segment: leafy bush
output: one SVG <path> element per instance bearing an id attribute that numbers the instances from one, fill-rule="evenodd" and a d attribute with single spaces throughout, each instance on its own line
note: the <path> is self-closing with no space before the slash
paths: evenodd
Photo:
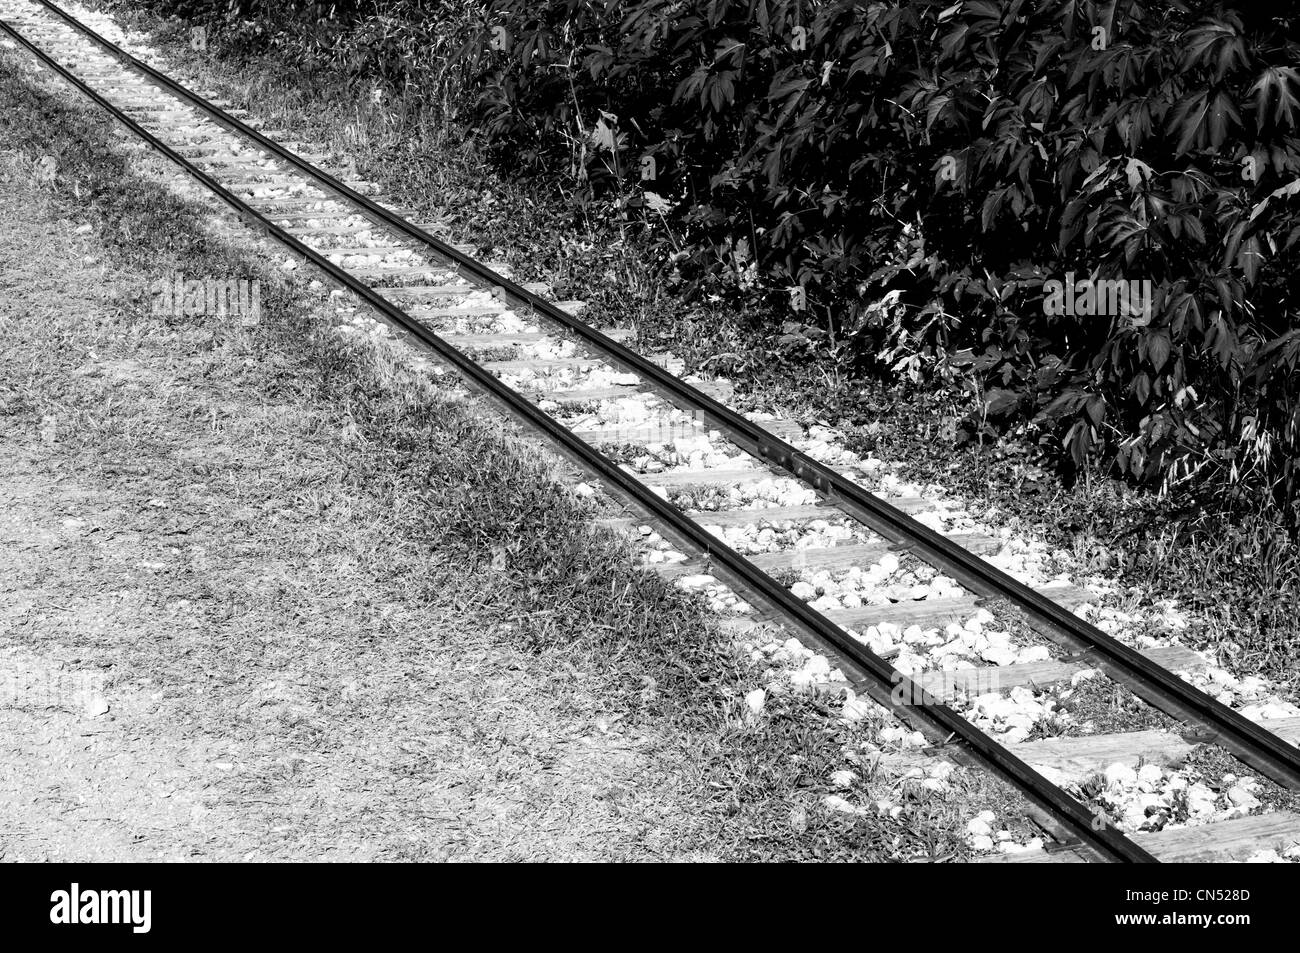
<path id="1" fill-rule="evenodd" d="M 675 264 L 689 282 L 717 290 L 763 283 L 805 302 L 860 354 L 915 373 L 933 371 L 984 389 L 984 414 L 998 422 L 1031 415 L 1080 464 L 1098 450 L 1134 479 L 1214 487 L 1267 487 L 1293 500 L 1297 443 L 1295 279 L 1284 258 L 1299 236 L 1296 124 L 1300 111 L 1293 4 L 1235 8 L 1228 5 L 1052 2 L 876 3 L 796 3 L 644 0 L 639 3 L 493 0 L 490 13 L 512 42 L 492 44 L 485 29 L 468 52 L 482 80 L 482 125 L 495 143 L 546 164 L 561 158 L 600 168 L 588 187 L 609 189 L 611 176 L 637 177 L 643 159 L 656 160 L 643 194 L 665 202 L 684 249 Z M 1045 313 L 1045 282 L 1070 273 L 1085 278 L 1150 281 L 1153 295 L 1149 325 L 1122 315 L 1055 316 Z"/>
<path id="2" fill-rule="evenodd" d="M 456 0 L 383 0 L 379 2 L 340 0 L 145 0 L 135 5 L 209 26 L 228 51 L 237 55 L 273 52 L 292 64 L 311 70 L 330 70 L 357 80 L 376 80 L 399 90 L 416 89 L 422 94 L 442 98 L 452 89 L 464 88 L 464 79 L 457 73 L 457 54 L 468 32 L 473 6 Z"/>
<path id="3" fill-rule="evenodd" d="M 569 179 L 581 207 L 600 207 L 645 235 L 661 257 L 667 278 L 688 293 L 761 296 L 776 308 L 776 327 L 823 327 L 848 360 L 917 377 L 931 374 L 981 398 L 973 432 L 1029 420 L 1070 467 L 1098 459 L 1136 480 L 1211 493 L 1267 494 L 1291 507 L 1299 494 L 1296 278 L 1286 259 L 1300 235 L 1300 85 L 1294 0 L 1269 4 L 1055 0 L 851 2 L 847 0 L 489 0 L 473 5 L 411 0 L 271 5 L 231 0 L 224 22 L 250 23 L 260 16 L 306 25 L 272 40 L 335 67 L 474 100 L 479 129 L 500 158 Z M 1151 282 L 1150 314 L 1068 314 L 1051 313 L 1067 275 L 1086 281 Z M 211 9 L 211 4 L 165 2 L 161 6 Z"/>

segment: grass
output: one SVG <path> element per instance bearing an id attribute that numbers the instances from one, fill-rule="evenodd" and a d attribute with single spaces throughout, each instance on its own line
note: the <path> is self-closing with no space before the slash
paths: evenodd
<path id="1" fill-rule="evenodd" d="M 764 330 L 768 316 L 715 305 L 680 302 L 656 281 L 638 249 L 587 221 L 577 225 L 549 183 L 486 172 L 474 141 L 406 103 L 401 114 L 360 97 L 347 83 L 317 72 L 309 82 L 271 60 L 258 60 L 255 70 L 190 53 L 174 24 L 162 26 L 173 56 L 187 60 L 206 82 L 290 136 L 331 155 L 335 169 L 355 160 L 357 173 L 372 179 L 452 240 L 471 243 L 482 257 L 506 260 L 519 280 L 546 280 L 560 298 L 581 297 L 593 303 L 583 316 L 639 329 L 641 350 L 671 348 L 689 367 L 731 374 L 741 386 L 740 404 L 806 420 L 825 419 L 849 432 L 853 448 L 908 462 L 903 476 L 921 482 L 938 481 L 973 503 L 975 513 L 1043 538 L 1072 554 L 1081 565 L 1143 590 L 1137 602 L 1173 597 L 1194 611 L 1185 642 L 1214 651 L 1220 663 L 1241 674 L 1262 672 L 1295 700 L 1300 678 L 1295 550 L 1272 542 L 1275 530 L 1265 518 L 1240 521 L 1222 514 L 1178 513 L 1171 504 L 1088 474 L 1069 488 L 1045 471 L 1034 447 L 1011 439 L 984 446 L 953 447 L 956 419 L 965 410 L 944 394 L 857 377 L 819 350 L 790 351 Z M 773 806 L 773 792 L 798 790 L 816 764 L 823 780 L 853 741 L 818 705 L 801 698 L 789 744 L 823 744 L 826 760 L 784 762 L 773 756 L 774 736 L 732 722 L 700 721 L 722 731 L 730 766 L 716 763 L 692 776 L 715 793 L 709 802 L 740 827 L 764 832 L 754 853 L 739 849 L 732 856 L 773 856 L 767 850 L 791 851 L 793 856 L 845 856 L 832 836 L 807 836 L 809 822 Z M 1124 730 L 1165 724 L 1163 717 L 1124 693 L 1091 685 L 1073 701 L 1103 730 Z M 450 524 L 471 548 L 519 528 L 508 524 L 476 529 L 474 510 L 453 508 Z M 915 822 L 941 831 L 954 823 L 940 802 Z M 553 641 L 520 631 L 531 651 L 546 652 Z M 951 851 L 909 842 L 919 856 L 944 857 Z M 595 650 L 624 652 L 620 644 L 601 641 Z M 828 730 L 809 737 L 806 722 Z M 137 24 L 157 28 L 159 21 L 141 17 Z M 649 684 L 633 676 L 629 687 Z"/>
<path id="2" fill-rule="evenodd" d="M 901 476 L 920 482 L 940 482 L 982 514 L 1076 554 L 1084 567 L 1111 574 L 1123 585 L 1142 588 L 1149 600 L 1173 598 L 1192 611 L 1192 626 L 1183 638 L 1238 674 L 1263 674 L 1292 700 L 1300 699 L 1300 559 L 1268 515 L 1182 509 L 1181 503 L 1138 492 L 1091 472 L 1068 486 L 1044 468 L 1039 448 L 1012 435 L 991 444 L 954 445 L 958 419 L 971 408 L 944 391 L 858 376 L 817 345 L 791 347 L 770 330 L 781 323 L 770 314 L 717 302 L 681 301 L 658 279 L 645 248 L 589 216 L 576 216 L 564 203 L 564 181 L 527 178 L 490 168 L 472 135 L 440 119 L 438 109 L 407 100 L 374 103 L 343 78 L 318 70 L 308 79 L 270 57 L 257 58 L 252 65 L 188 50 L 181 24 L 126 9 L 121 14 L 167 47 L 169 54 L 267 122 L 323 149 L 342 167 L 348 162 L 457 241 L 471 243 L 483 256 L 508 262 L 519 280 L 546 280 L 560 298 L 586 298 L 588 320 L 637 328 L 641 351 L 670 349 L 685 360 L 689 370 L 730 375 L 738 385 L 737 405 L 809 421 L 825 420 L 849 432 L 852 448 L 906 464 Z"/>
<path id="3" fill-rule="evenodd" d="M 1265 513 L 1244 514 L 1185 509 L 1176 501 L 1133 490 L 1119 482 L 1088 473 L 1071 488 L 1057 483 L 1037 465 L 1032 449 L 1009 440 L 996 446 L 937 452 L 923 427 L 941 413 L 941 405 L 913 392 L 907 399 L 889 395 L 884 415 L 902 425 L 856 439 L 855 449 L 870 449 L 886 459 L 905 461 L 903 477 L 919 482 L 936 482 L 972 504 L 971 514 L 1044 540 L 1049 546 L 1069 554 L 1082 573 L 1105 576 L 1142 594 L 1126 610 L 1173 598 L 1187 614 L 1189 626 L 1180 636 L 1190 646 L 1209 652 L 1217 663 L 1239 675 L 1260 674 L 1275 683 L 1281 696 L 1300 701 L 1300 559 L 1278 522 Z"/>
<path id="4" fill-rule="evenodd" d="M 398 348 L 335 334 L 327 308 L 299 281 L 286 283 L 267 251 L 255 255 L 237 229 L 211 229 L 211 209 L 164 188 L 165 168 L 120 146 L 106 124 L 27 82 L 7 54 L 0 61 L 0 136 L 7 158 L 6 188 L 70 231 L 72 220 L 89 224 L 106 260 L 74 281 L 105 293 L 95 304 L 63 298 L 34 323 L 12 310 L 4 319 L 0 411 L 11 453 L 44 447 L 50 464 L 98 485 L 135 515 L 111 529 L 131 539 L 129 557 L 164 569 L 124 570 L 109 577 L 122 604 L 112 617 L 147 629 L 126 643 L 69 632 L 54 649 L 113 669 L 119 691 L 139 682 L 162 687 L 157 723 L 215 735 L 250 766 L 216 785 L 209 807 L 238 819 L 225 851 L 242 850 L 251 829 L 285 831 L 256 841 L 264 856 L 310 856 L 329 835 L 361 831 L 380 844 L 380 857 L 535 856 L 549 843 L 499 843 L 480 830 L 474 838 L 438 841 L 436 818 L 392 826 L 367 803 L 401 810 L 403 785 L 476 776 L 486 751 L 504 747 L 517 757 L 485 761 L 497 774 L 467 784 L 475 799 L 548 770 L 546 753 L 522 742 L 540 721 L 641 752 L 619 780 L 617 751 L 600 756 L 598 800 L 616 805 L 612 820 L 573 791 L 546 808 L 583 804 L 573 836 L 614 824 L 606 855 L 764 860 L 943 860 L 967 856 L 958 834 L 970 812 L 989 805 L 1023 828 L 1023 804 L 980 772 L 958 771 L 950 793 L 931 793 L 878 769 L 863 770 L 847 792 L 830 785 L 830 771 L 870 759 L 871 726 L 844 726 L 825 700 L 811 695 L 773 694 L 763 719 L 743 718 L 743 694 L 757 685 L 751 666 L 694 601 L 635 570 L 625 542 L 588 526 L 596 510 L 564 489 L 564 467 L 532 451 L 485 409 L 413 371 Z M 248 275 L 263 280 L 263 317 L 255 328 L 149 314 L 150 282 L 178 269 L 190 275 Z M 831 792 L 897 806 L 897 814 L 844 815 L 822 806 Z M 42 579 L 30 566 L 19 585 L 59 600 L 75 579 Z M 522 695 L 512 717 L 494 720 L 502 678 Z M 54 155 L 59 173 L 47 186 L 32 185 L 43 156 Z M 338 748 L 354 754 L 349 772 L 327 756 Z M 205 548 L 184 541 L 201 524 Z M 380 793 L 367 796 L 358 763 Z M 313 803 L 328 817 L 304 822 Z"/>
<path id="5" fill-rule="evenodd" d="M 343 80 L 318 71 L 309 81 L 270 58 L 257 59 L 255 67 L 189 52 L 177 25 L 142 16 L 135 23 L 169 44 L 169 53 L 211 86 L 267 123 L 329 156 L 337 168 L 354 162 L 358 174 L 379 181 L 385 193 L 414 208 L 451 240 L 472 244 L 482 257 L 507 261 L 518 280 L 547 280 L 560 298 L 579 297 L 591 302 L 584 316 L 598 323 L 637 327 L 641 351 L 671 349 L 688 367 L 733 376 L 741 391 L 734 404 L 809 421 L 824 420 L 848 432 L 852 449 L 907 462 L 901 476 L 919 482 L 939 482 L 970 503 L 974 515 L 1044 539 L 1075 556 L 1078 564 L 1133 589 L 1127 609 L 1170 597 L 1192 610 L 1183 641 L 1213 653 L 1219 663 L 1239 674 L 1264 674 L 1291 700 L 1300 699 L 1300 611 L 1294 550 L 1267 542 L 1277 535 L 1268 520 L 1241 521 L 1225 513 L 1179 513 L 1175 505 L 1088 473 L 1068 487 L 1046 470 L 1036 447 L 1012 437 L 985 445 L 954 446 L 957 419 L 968 409 L 945 393 L 857 376 L 815 346 L 793 349 L 770 334 L 771 316 L 718 303 L 680 301 L 656 279 L 643 249 L 588 219 L 576 222 L 553 183 L 489 171 L 474 140 L 413 103 L 375 105 Z M 1132 699 L 1109 697 L 1093 699 L 1093 712 L 1110 731 L 1164 723 L 1160 715 Z"/>

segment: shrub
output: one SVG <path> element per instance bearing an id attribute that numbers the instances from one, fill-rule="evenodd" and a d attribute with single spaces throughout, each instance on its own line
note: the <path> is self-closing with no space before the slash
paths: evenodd
<path id="1" fill-rule="evenodd" d="M 206 18 L 309 62 L 473 103 L 478 128 L 498 158 L 570 180 L 580 207 L 598 206 L 647 235 L 668 279 L 685 292 L 765 298 L 777 325 L 824 328 L 846 359 L 880 370 L 937 378 L 979 396 L 971 433 L 1028 421 L 1069 468 L 1097 460 L 1136 481 L 1212 494 L 1268 496 L 1293 511 L 1298 485 L 1296 280 L 1286 261 L 1300 235 L 1300 84 L 1295 37 L 1297 4 L 1054 0 L 850 2 L 846 0 L 487 0 L 479 4 L 408 0 L 322 4 L 156 0 L 153 5 Z M 1124 313 L 1052 313 L 1068 274 L 1083 282 L 1150 281 L 1150 313 L 1138 320 Z"/>

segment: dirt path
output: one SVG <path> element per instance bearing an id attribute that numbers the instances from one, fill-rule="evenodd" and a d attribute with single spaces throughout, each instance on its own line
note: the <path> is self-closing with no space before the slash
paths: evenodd
<path id="1" fill-rule="evenodd" d="M 349 479 L 342 461 L 357 443 L 344 409 L 296 400 L 289 362 L 254 361 L 247 335 L 129 316 L 107 306 L 103 288 L 144 279 L 103 271 L 91 234 L 81 235 L 22 181 L 22 167 L 0 158 L 0 312 L 0 837 L 4 860 L 304 859 L 622 859 L 675 855 L 684 805 L 678 780 L 647 737 L 615 731 L 579 674 L 552 657 L 519 652 L 502 635 L 513 613 L 463 568 L 402 533 L 399 503 Z"/>

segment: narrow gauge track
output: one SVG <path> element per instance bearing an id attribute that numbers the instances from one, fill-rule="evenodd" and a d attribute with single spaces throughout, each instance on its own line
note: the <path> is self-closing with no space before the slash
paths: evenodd
<path id="1" fill-rule="evenodd" d="M 1051 830 L 1073 859 L 1152 863 L 1156 857 L 950 707 L 926 680 L 906 676 L 845 631 L 850 622 L 817 611 L 768 574 L 782 562 L 744 556 L 660 493 L 664 480 L 630 472 L 602 451 L 598 433 L 574 432 L 543 406 L 604 398 L 610 389 L 523 393 L 498 377 L 505 367 L 530 361 L 476 360 L 475 349 L 499 349 L 542 340 L 576 342 L 589 357 L 532 359 L 539 365 L 608 365 L 636 377 L 632 392 L 653 393 L 762 463 L 745 473 L 791 477 L 814 489 L 821 503 L 790 513 L 793 518 L 841 517 L 881 537 L 883 547 L 907 552 L 952 577 L 978 598 L 1007 600 L 1033 629 L 1069 653 L 1066 661 L 1094 667 L 1185 726 L 1197 742 L 1213 742 L 1285 787 L 1300 788 L 1300 750 L 1192 686 L 1148 656 L 1119 642 L 1056 602 L 793 446 L 771 428 L 756 424 L 632 350 L 374 201 L 129 53 L 48 0 L 0 0 L 0 31 L 111 115 L 147 145 L 173 162 L 239 215 L 356 297 L 405 338 L 430 351 L 474 388 L 555 447 L 671 538 L 704 556 L 712 573 L 751 599 L 771 618 L 838 660 L 851 682 L 944 748 L 965 755 L 1009 782 L 1044 813 Z M 472 326 L 478 317 L 520 311 L 538 324 L 535 330 L 479 334 Z M 309 241 L 369 235 L 372 228 L 392 245 L 314 247 Z M 420 301 L 468 300 L 488 289 L 493 297 L 486 304 L 436 307 Z M 854 613 L 854 626 L 887 615 L 886 608 L 867 606 Z M 398 266 L 356 264 L 357 258 L 378 254 L 400 259 Z M 735 473 L 687 473 L 687 482 L 734 479 Z M 430 284 L 391 286 L 383 282 L 414 277 Z M 1194 828 L 1211 836 L 1216 825 Z M 748 518 L 732 510 L 729 521 Z"/>

